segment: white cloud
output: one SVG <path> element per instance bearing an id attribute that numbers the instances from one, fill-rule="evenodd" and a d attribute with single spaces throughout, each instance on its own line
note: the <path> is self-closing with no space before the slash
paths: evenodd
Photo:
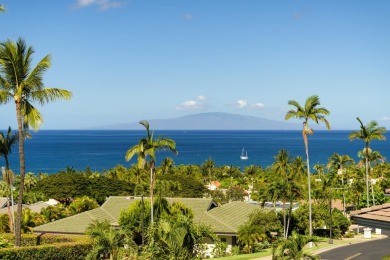
<path id="1" fill-rule="evenodd" d="M 176 106 L 176 110 L 201 110 L 203 109 L 203 105 L 198 102 L 194 100 L 188 100 Z"/>
<path id="2" fill-rule="evenodd" d="M 202 110 L 206 108 L 208 104 L 207 105 L 206 97 L 202 95 L 200 95 L 195 99 L 197 100 L 188 100 L 176 106 L 175 110 Z"/>
<path id="3" fill-rule="evenodd" d="M 386 116 L 385 116 L 380 119 L 383 121 L 390 121 L 390 117 Z"/>
<path id="4" fill-rule="evenodd" d="M 113 8 L 118 8 L 123 6 L 127 3 L 123 1 L 99 0 L 77 0 L 77 3 L 74 5 L 78 8 L 82 8 L 94 5 L 98 6 L 100 10 L 105 10 Z"/>
<path id="5" fill-rule="evenodd" d="M 266 106 L 262 103 L 260 102 L 256 102 L 258 103 L 252 104 L 252 108 L 257 109 L 261 109 L 265 107 Z"/>
<path id="6" fill-rule="evenodd" d="M 247 100 L 243 99 L 241 99 L 239 100 L 235 103 L 235 106 L 238 108 L 243 108 L 247 106 Z"/>

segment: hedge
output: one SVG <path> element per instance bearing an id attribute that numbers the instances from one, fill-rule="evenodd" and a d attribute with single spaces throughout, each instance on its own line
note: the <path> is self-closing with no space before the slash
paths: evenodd
<path id="1" fill-rule="evenodd" d="M 77 260 L 85 259 L 87 254 L 89 253 L 92 248 L 92 240 L 86 236 L 71 236 L 46 234 L 42 235 L 32 234 L 22 235 L 22 247 L 14 248 L 8 248 L 0 249 L 0 259 L 11 260 L 29 259 L 52 260 Z M 11 234 L 3 234 L 2 236 L 9 241 L 13 242 L 15 236 Z"/>

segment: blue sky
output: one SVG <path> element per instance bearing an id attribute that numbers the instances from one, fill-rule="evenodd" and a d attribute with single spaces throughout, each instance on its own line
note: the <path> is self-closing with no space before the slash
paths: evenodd
<path id="1" fill-rule="evenodd" d="M 282 1 L 250 0 L 242 1 L 224 0 L 152 1 L 130 0 L 72 0 L 64 1 L 42 0 L 36 1 L 2 0 L 8 11 L 0 15 L 0 40 L 23 38 L 35 49 L 34 64 L 48 54 L 52 54 L 52 66 L 44 76 L 45 87 L 65 88 L 73 92 L 73 100 L 51 103 L 39 108 L 45 119 L 42 129 L 81 129 L 109 124 L 135 122 L 144 119 L 163 119 L 204 112 L 225 112 L 252 116 L 281 121 L 289 108 L 287 101 L 293 99 L 302 104 L 308 96 L 315 94 L 320 97 L 321 105 L 332 112 L 328 119 L 333 129 L 358 129 L 357 115 L 366 123 L 373 120 L 390 129 L 390 1 L 385 0 L 369 1 L 353 0 L 323 1 L 288 0 Z M 0 107 L 0 127 L 4 129 L 10 125 L 16 129 L 14 104 Z"/>

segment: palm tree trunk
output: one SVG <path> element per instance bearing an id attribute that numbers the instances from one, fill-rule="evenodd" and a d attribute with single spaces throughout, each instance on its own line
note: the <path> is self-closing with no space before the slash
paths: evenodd
<path id="1" fill-rule="evenodd" d="M 154 211 L 153 194 L 153 169 L 151 166 L 150 173 L 150 195 L 151 211 L 151 223 L 153 226 L 154 218 Z"/>
<path id="2" fill-rule="evenodd" d="M 293 202 L 291 199 L 288 212 L 287 222 L 287 226 L 286 231 L 287 235 L 286 237 L 287 239 L 290 224 L 291 220 L 292 212 L 292 208 Z"/>
<path id="3" fill-rule="evenodd" d="M 283 224 L 284 234 L 284 238 L 287 239 L 287 230 L 286 211 L 285 206 L 285 202 L 283 199 Z"/>
<path id="4" fill-rule="evenodd" d="M 9 163 L 8 156 L 5 156 L 6 169 L 8 177 L 8 183 L 10 190 L 11 202 L 12 208 L 11 212 L 12 224 L 10 225 L 10 229 L 11 233 L 14 233 L 15 231 L 15 222 L 14 209 L 14 205 L 13 188 L 14 178 L 14 174 L 11 175 L 11 172 Z M 7 205 L 7 207 L 9 203 L 8 201 Z"/>
<path id="5" fill-rule="evenodd" d="M 154 219 L 153 213 L 154 215 L 153 198 L 153 170 L 151 167 L 150 172 L 150 194 L 151 210 L 151 222 L 152 224 L 154 220 L 153 217 Z"/>
<path id="6" fill-rule="evenodd" d="M 377 205 L 375 203 L 375 199 L 374 188 L 373 187 L 374 185 L 372 181 L 372 179 L 370 176 L 370 181 L 372 196 L 372 200 L 373 206 Z"/>
<path id="7" fill-rule="evenodd" d="M 8 213 L 9 223 L 10 232 L 13 233 L 13 223 L 11 211 L 10 206 L 10 198 L 7 197 L 7 209 Z"/>
<path id="8" fill-rule="evenodd" d="M 369 208 L 369 192 L 368 175 L 368 143 L 366 143 L 366 147 L 365 152 L 366 152 L 365 165 L 366 169 L 365 170 L 366 174 L 365 178 L 366 176 L 366 190 L 367 208 Z"/>
<path id="9" fill-rule="evenodd" d="M 21 109 L 21 103 L 17 101 L 15 101 L 16 106 L 17 122 L 18 126 L 19 142 L 19 149 L 20 171 L 20 185 L 18 201 L 17 208 L 17 213 L 15 227 L 15 246 L 20 248 L 21 244 L 21 220 L 22 212 L 23 192 L 25 172 L 25 168 L 24 147 L 24 137 L 22 120 Z"/>
<path id="10" fill-rule="evenodd" d="M 16 234 L 15 233 L 15 223 L 14 208 L 14 200 L 13 189 L 13 185 L 11 184 L 10 188 L 11 192 L 10 190 L 11 194 L 11 198 L 12 210 L 11 212 L 12 216 L 12 231 L 11 229 L 12 233 Z"/>
<path id="11" fill-rule="evenodd" d="M 307 166 L 308 184 L 308 197 L 309 215 L 309 236 L 312 236 L 312 216 L 311 197 L 311 192 L 310 173 L 309 154 L 308 140 L 307 133 L 306 134 L 307 123 L 304 123 L 303 136 L 305 147 L 306 156 Z"/>
<path id="12" fill-rule="evenodd" d="M 342 189 L 343 194 L 342 192 L 343 202 L 343 215 L 346 216 L 346 212 L 345 201 L 345 197 L 344 184 L 343 171 L 342 173 L 342 185 L 343 191 Z"/>

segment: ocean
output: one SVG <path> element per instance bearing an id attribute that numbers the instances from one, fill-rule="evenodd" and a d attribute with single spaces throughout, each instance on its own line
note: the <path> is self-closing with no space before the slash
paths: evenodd
<path id="1" fill-rule="evenodd" d="M 155 130 L 154 137 L 161 136 L 170 138 L 176 141 L 178 155 L 168 152 L 157 152 L 157 164 L 166 157 L 171 157 L 176 165 L 185 164 L 192 164 L 199 165 L 210 158 L 219 166 L 228 165 L 237 166 L 241 168 L 251 165 L 257 165 L 265 168 L 274 162 L 274 158 L 281 149 L 287 150 L 291 156 L 302 156 L 305 160 L 305 151 L 301 131 L 205 131 L 201 130 L 185 131 L 159 131 Z M 33 138 L 25 141 L 26 172 L 41 173 L 56 173 L 69 167 L 83 171 L 89 166 L 91 170 L 100 172 L 114 167 L 119 164 L 129 167 L 136 162 L 136 157 L 129 162 L 125 161 L 125 154 L 127 150 L 145 136 L 146 131 L 124 130 L 43 130 L 33 134 Z M 357 161 L 357 153 L 365 146 L 362 140 L 348 141 L 348 135 L 351 131 L 319 131 L 309 137 L 309 143 L 310 163 L 311 167 L 316 163 L 326 164 L 330 156 L 335 152 L 341 155 L 347 154 Z M 386 158 L 390 158 L 390 148 L 389 141 L 374 141 L 370 144 L 372 149 L 378 151 Z M 16 144 L 10 157 L 11 167 L 15 173 L 19 173 L 19 165 L 18 148 Z M 249 159 L 245 160 L 239 159 L 243 148 L 247 151 Z M 0 166 L 4 166 L 4 159 L 0 159 Z"/>

